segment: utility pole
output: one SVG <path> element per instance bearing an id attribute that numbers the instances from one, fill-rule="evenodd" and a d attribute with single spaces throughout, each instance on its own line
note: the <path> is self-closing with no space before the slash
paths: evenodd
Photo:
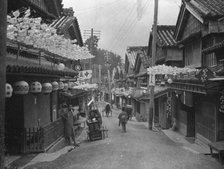
<path id="1" fill-rule="evenodd" d="M 93 38 L 95 35 L 99 40 L 100 38 L 100 31 L 96 30 L 92 30 L 94 29 L 92 28 L 89 30 L 84 30 L 84 39 L 86 39 L 90 38 L 90 52 L 93 56 L 94 39 Z M 92 66 L 92 60 L 90 57 L 89 61 L 90 69 L 92 69 L 93 73 L 92 71 L 92 76 L 93 74 L 94 76 L 95 69 L 96 68 Z M 90 80 L 91 84 L 92 83 L 93 75 L 92 77 Z"/>
<path id="2" fill-rule="evenodd" d="M 108 69 L 107 68 L 108 80 L 108 89 L 109 99 L 108 101 L 111 105 L 111 84 L 110 71 L 109 57 L 107 53 L 106 55 L 106 64 L 105 64 Z"/>
<path id="3" fill-rule="evenodd" d="M 101 90 L 101 82 L 102 84 L 101 79 L 101 65 L 99 63 L 99 85 Z"/>
<path id="4" fill-rule="evenodd" d="M 157 28 L 158 12 L 158 1 L 160 0 L 155 0 L 154 3 L 155 3 L 154 10 L 154 14 L 153 31 L 152 48 L 152 68 L 155 64 L 156 52 L 157 34 Z M 150 97 L 149 112 L 148 127 L 151 131 L 153 129 L 155 120 L 155 116 L 154 99 L 154 90 L 155 84 L 152 84 L 151 82 L 150 86 L 148 85 L 150 88 Z M 149 74 L 149 81 L 150 83 L 150 78 L 153 83 L 155 82 L 155 75 L 151 74 L 150 76 Z M 154 79 L 151 79 L 152 77 Z M 151 78 L 150 77 L 151 75 Z"/>
<path id="5" fill-rule="evenodd" d="M 5 155 L 5 91 L 6 73 L 6 44 L 7 26 L 7 0 L 0 0 L 0 169 L 4 169 Z"/>

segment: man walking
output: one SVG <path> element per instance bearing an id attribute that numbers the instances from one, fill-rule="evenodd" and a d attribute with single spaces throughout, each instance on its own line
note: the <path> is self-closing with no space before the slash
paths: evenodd
<path id="1" fill-rule="evenodd" d="M 125 110 L 125 107 L 122 107 L 122 111 L 119 115 L 118 117 L 119 121 L 119 127 L 121 123 L 122 127 L 122 128 L 125 133 L 126 131 L 126 124 L 128 120 L 128 116 Z"/>

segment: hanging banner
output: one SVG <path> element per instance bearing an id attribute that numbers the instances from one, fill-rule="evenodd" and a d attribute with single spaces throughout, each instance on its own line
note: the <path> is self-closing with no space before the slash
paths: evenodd
<path id="1" fill-rule="evenodd" d="M 149 74 L 149 86 L 155 86 L 155 74 Z"/>
<path id="2" fill-rule="evenodd" d="M 219 107 L 219 112 L 224 113 L 224 91 L 222 91 L 222 96 L 221 94 L 219 101 L 220 101 L 219 104 L 220 102 Z"/>
<path id="3" fill-rule="evenodd" d="M 172 111 L 172 104 L 171 106 L 172 100 L 172 96 L 170 92 L 168 92 L 167 95 L 167 102 L 166 107 L 167 119 L 169 117 Z"/>
<path id="4" fill-rule="evenodd" d="M 80 71 L 79 74 L 79 80 L 84 80 L 92 78 L 92 70 L 83 70 L 85 71 Z"/>

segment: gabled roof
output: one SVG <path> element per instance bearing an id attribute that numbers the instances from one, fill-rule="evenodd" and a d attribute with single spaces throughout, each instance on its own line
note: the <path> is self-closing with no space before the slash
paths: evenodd
<path id="1" fill-rule="evenodd" d="M 186 20 L 189 14 L 193 15 L 197 20 L 203 24 L 205 20 L 217 20 L 223 18 L 224 18 L 224 1 L 222 0 L 182 0 L 182 3 L 178 17 L 176 25 L 175 35 L 174 36 L 176 40 L 178 40 L 180 32 L 185 26 Z"/>
<path id="2" fill-rule="evenodd" d="M 147 48 L 145 48 L 140 51 L 138 51 L 134 67 L 135 72 L 136 71 L 138 71 L 139 67 L 140 69 L 141 63 L 146 70 L 149 66 L 150 64 L 150 63 L 149 59 L 147 55 Z"/>
<path id="3" fill-rule="evenodd" d="M 137 55 L 137 53 L 132 51 L 128 51 L 126 54 L 130 65 L 129 65 L 132 69 L 134 66 Z"/>
<path id="4" fill-rule="evenodd" d="M 80 30 L 78 22 L 76 17 L 72 16 L 63 16 L 53 22 L 50 26 L 56 29 L 61 33 L 64 33 L 64 35 L 67 30 L 69 34 L 71 34 L 73 31 L 73 35 L 70 35 L 71 36 L 71 40 L 72 40 L 76 39 L 79 46 L 83 46 L 83 43 Z M 73 29 L 73 30 L 71 33 L 68 29 L 72 27 Z"/>

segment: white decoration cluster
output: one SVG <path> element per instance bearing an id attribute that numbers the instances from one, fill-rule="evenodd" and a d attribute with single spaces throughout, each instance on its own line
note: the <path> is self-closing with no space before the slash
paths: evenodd
<path id="1" fill-rule="evenodd" d="M 86 59 L 93 58 L 94 56 L 90 54 L 87 48 L 85 47 L 81 47 L 75 44 L 73 44 L 73 41 L 69 39 L 64 38 L 63 36 L 57 35 L 57 30 L 54 28 L 44 23 L 41 23 L 42 19 L 40 17 L 36 18 L 32 18 L 28 16 L 30 16 L 30 11 L 29 9 L 25 12 L 23 17 L 19 17 L 21 12 L 17 11 L 13 12 L 11 17 L 8 14 L 7 19 L 8 24 L 7 31 L 7 38 L 30 45 L 36 48 L 43 49 L 52 53 L 55 54 L 59 55 L 65 58 L 77 60 L 80 59 Z"/>
<path id="2" fill-rule="evenodd" d="M 175 67 L 163 65 L 159 65 L 155 66 L 147 68 L 147 73 L 150 74 L 161 74 L 176 75 L 181 73 L 185 74 L 193 72 L 197 72 L 197 69 L 185 67 L 183 68 Z"/>

